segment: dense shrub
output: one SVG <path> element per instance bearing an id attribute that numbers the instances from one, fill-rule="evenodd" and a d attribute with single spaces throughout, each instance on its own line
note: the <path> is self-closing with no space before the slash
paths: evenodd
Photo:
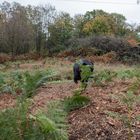
<path id="1" fill-rule="evenodd" d="M 69 45 L 74 48 L 73 46 L 82 47 L 82 48 L 93 47 L 97 49 L 101 50 L 105 53 L 112 51 L 118 52 L 118 51 L 126 49 L 130 47 L 130 44 L 125 40 L 121 38 L 112 37 L 108 36 L 92 36 L 90 37 L 77 39 L 77 41 L 73 41 L 72 39 Z M 75 43 L 77 44 L 74 44 Z"/>
<path id="2" fill-rule="evenodd" d="M 89 47 L 78 47 L 76 48 L 69 48 L 69 49 L 62 52 L 58 54 L 59 57 L 63 57 L 72 56 L 76 57 L 79 56 L 84 56 L 82 57 L 87 56 L 97 55 L 98 53 L 98 55 L 102 54 L 102 51 L 98 49 Z"/>
<path id="3" fill-rule="evenodd" d="M 135 64 L 140 62 L 140 47 L 130 47 L 122 51 L 119 51 L 117 55 L 118 56 L 118 60 L 124 62 L 130 63 L 131 64 Z"/>
<path id="4" fill-rule="evenodd" d="M 112 59 L 115 60 L 123 62 L 132 63 L 138 63 L 140 60 L 140 47 L 133 46 L 126 40 L 122 38 L 113 37 L 109 36 L 93 36 L 85 38 L 80 38 L 74 39 L 76 38 L 69 40 L 69 41 L 66 48 L 68 49 L 58 54 L 60 55 L 57 55 L 63 57 L 70 56 L 75 56 L 73 57 L 82 56 L 82 57 L 89 56 L 104 56 L 102 57 L 97 58 L 97 60 L 100 59 L 104 60 L 107 56 L 108 59 L 108 54 L 112 53 L 113 51 Z M 96 59 L 95 60 L 96 62 Z"/>

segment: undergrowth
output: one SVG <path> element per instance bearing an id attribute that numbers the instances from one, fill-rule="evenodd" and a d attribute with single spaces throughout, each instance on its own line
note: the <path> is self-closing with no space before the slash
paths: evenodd
<path id="1" fill-rule="evenodd" d="M 3 93 L 7 93 L 14 94 L 14 95 L 18 94 L 18 93 L 27 97 L 31 97 L 36 94 L 36 89 L 39 87 L 48 80 L 49 76 L 53 75 L 52 74 L 52 71 L 48 71 L 50 70 L 46 71 L 37 71 L 33 73 L 27 72 L 29 71 L 25 72 L 18 72 L 20 71 L 13 72 L 9 74 L 5 75 L 6 74 L 0 74 L 0 91 L 1 95 Z"/>
<path id="2" fill-rule="evenodd" d="M 120 79 L 122 80 L 136 78 L 140 78 L 140 69 L 136 68 L 138 69 L 127 70 L 123 70 L 115 71 L 106 69 L 99 72 L 96 71 L 94 74 L 93 79 L 93 86 L 105 86 L 103 85 L 109 82 L 113 81 L 113 79 Z"/>
<path id="3" fill-rule="evenodd" d="M 54 101 L 50 103 L 49 104 L 47 107 L 47 113 L 42 113 L 44 112 L 38 113 L 39 114 L 32 116 L 34 115 L 30 115 L 31 118 L 36 121 L 39 126 L 41 129 L 41 130 L 45 135 L 45 140 L 68 140 L 67 127 L 67 122 L 66 120 L 67 112 L 64 110 L 62 102 L 58 101 Z"/>
<path id="4" fill-rule="evenodd" d="M 44 136 L 41 131 L 39 127 L 36 122 L 35 122 L 29 118 L 28 114 L 29 104 L 30 104 L 29 101 L 26 100 L 26 102 L 18 103 L 16 107 L 15 108 L 11 108 L 4 110 L 0 112 L 0 139 L 3 140 L 25 140 L 23 139 L 30 140 L 32 139 L 37 140 L 43 140 Z"/>
<path id="5" fill-rule="evenodd" d="M 64 110 L 61 102 L 54 102 L 48 105 L 48 109 L 47 113 L 41 112 L 37 113 L 36 115 L 32 115 L 30 112 L 30 106 L 32 102 L 28 99 L 27 99 L 22 102 L 17 102 L 17 104 L 15 108 L 11 108 L 4 110 L 0 112 L 0 139 L 3 140 L 50 140 L 68 140 L 67 129 L 66 121 L 66 117 L 67 113 Z"/>
<path id="6" fill-rule="evenodd" d="M 90 99 L 87 97 L 79 95 L 75 95 L 73 96 L 68 98 L 64 100 L 64 106 L 66 111 L 69 112 L 80 108 L 83 107 L 89 103 Z"/>
<path id="7" fill-rule="evenodd" d="M 0 111 L 0 138 L 2 138 L 2 140 L 24 140 L 22 139 L 31 140 L 31 139 L 38 140 L 68 140 L 67 130 L 66 119 L 67 112 L 65 111 L 63 105 L 65 105 L 61 102 L 54 102 L 49 104 L 47 108 L 47 113 L 42 112 L 35 115 L 30 114 L 30 109 L 31 103 L 27 102 L 30 100 L 27 98 L 31 97 L 36 94 L 36 89 L 51 78 L 55 74 L 50 71 L 39 71 L 32 73 L 26 72 L 22 73 L 18 72 L 11 73 L 8 75 L 1 74 L 0 77 L 0 92 L 2 93 L 6 93 L 17 94 L 17 92 L 20 92 L 21 96 L 17 99 L 19 99 L 15 107 Z"/>
<path id="8" fill-rule="evenodd" d="M 135 122 L 140 120 L 140 116 L 138 115 L 136 115 L 132 112 L 134 111 L 137 104 L 139 104 L 140 100 L 140 95 L 138 93 L 140 86 L 140 79 L 139 79 L 133 83 L 128 89 L 126 93 L 124 93 L 117 95 L 116 95 L 112 97 L 119 101 L 119 103 L 123 105 L 126 109 L 128 111 L 124 114 L 121 114 L 117 112 L 113 112 L 109 111 L 106 112 L 108 115 L 121 121 L 122 121 L 126 128 L 128 128 L 128 140 L 132 140 L 134 135 L 133 127 L 132 127 L 134 123 Z"/>
<path id="9" fill-rule="evenodd" d="M 60 76 L 55 74 L 51 71 L 38 71 L 34 73 L 26 72 L 14 72 L 7 75 L 0 73 L 0 93 L 6 93 L 17 94 L 18 92 L 22 95 L 20 99 L 17 103 L 16 107 L 7 109 L 0 112 L 0 139 L 3 140 L 68 140 L 67 128 L 68 128 L 66 119 L 69 112 L 78 109 L 87 105 L 91 101 L 88 97 L 80 95 L 84 92 L 82 86 L 78 89 L 73 91 L 73 96 L 66 98 L 63 100 L 49 103 L 47 107 L 47 112 L 40 111 L 35 115 L 30 113 L 30 106 L 32 105 L 32 101 L 27 98 L 31 97 L 36 94 L 37 88 L 47 81 L 60 80 L 61 78 Z M 138 116 L 133 117 L 133 111 L 135 106 L 140 99 L 138 95 L 137 96 L 137 91 L 140 86 L 139 81 L 137 81 L 130 87 L 129 87 L 127 92 L 121 96 L 117 96 L 116 99 L 120 101 L 127 109 L 127 113 L 123 115 L 118 113 L 112 112 L 108 112 L 109 115 L 122 121 L 128 129 L 129 136 L 128 137 L 130 140 L 133 135 L 132 130 L 132 123 L 140 117 Z M 140 76 L 140 72 L 137 68 L 133 70 L 114 71 L 108 70 L 103 70 L 99 72 L 95 72 L 93 75 L 94 85 L 99 86 L 103 85 L 104 83 L 112 81 L 115 78 L 125 79 L 137 77 L 138 79 Z M 86 72 L 82 76 L 86 79 Z"/>

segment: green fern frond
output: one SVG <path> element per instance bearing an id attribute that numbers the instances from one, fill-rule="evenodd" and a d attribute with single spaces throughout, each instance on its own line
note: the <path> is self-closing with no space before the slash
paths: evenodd
<path id="1" fill-rule="evenodd" d="M 64 104 L 65 110 L 69 112 L 70 111 L 80 108 L 88 104 L 90 100 L 88 97 L 77 95 L 72 96 L 74 97 L 70 97 L 64 100 Z"/>
<path id="2" fill-rule="evenodd" d="M 64 110 L 61 102 L 51 102 L 53 103 L 49 103 L 47 113 L 45 114 L 46 113 L 41 113 L 35 116 L 33 116 L 31 115 L 30 117 L 37 121 L 45 135 L 46 140 L 47 139 L 54 140 L 68 140 L 67 130 L 66 119 L 66 112 Z"/>

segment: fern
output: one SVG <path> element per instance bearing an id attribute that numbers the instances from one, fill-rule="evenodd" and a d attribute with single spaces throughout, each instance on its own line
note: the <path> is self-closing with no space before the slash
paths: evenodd
<path id="1" fill-rule="evenodd" d="M 90 99 L 84 96 L 79 95 L 75 95 L 71 97 L 65 99 L 64 102 L 65 110 L 68 112 L 73 110 L 78 109 L 88 104 L 90 100 L 88 100 Z"/>
<path id="2" fill-rule="evenodd" d="M 45 71 L 38 71 L 31 73 L 27 71 L 28 72 L 21 72 L 17 71 L 9 73 L 10 74 L 6 74 L 3 76 L 4 75 L 0 75 L 0 92 L 3 93 L 9 93 L 13 94 L 20 93 L 26 97 L 31 97 L 36 94 L 36 89 L 40 87 L 41 85 L 47 81 L 49 76 L 52 75 L 53 71 L 49 70 Z"/>
<path id="3" fill-rule="evenodd" d="M 41 128 L 41 129 L 45 135 L 46 140 L 47 139 L 54 140 L 68 140 L 67 129 L 66 121 L 66 117 L 67 113 L 65 112 L 63 108 L 63 104 L 60 102 L 51 102 L 53 103 L 49 103 L 48 108 L 47 114 L 46 114 L 42 112 L 41 113 L 34 116 L 32 114 L 30 117 L 38 122 L 38 123 Z"/>
<path id="4" fill-rule="evenodd" d="M 117 72 L 117 77 L 123 79 L 130 79 L 134 77 L 139 78 L 140 78 L 140 70 L 138 69 L 134 69 L 132 70 L 122 70 Z"/>
<path id="5" fill-rule="evenodd" d="M 100 73 L 95 73 L 94 76 L 94 84 L 97 86 L 102 86 L 104 82 L 108 82 L 112 81 L 113 78 L 117 76 L 117 73 L 112 71 L 107 70 L 103 70 L 103 71 L 98 72 Z"/>
<path id="6" fill-rule="evenodd" d="M 25 140 L 23 139 L 30 140 L 32 139 L 37 140 L 44 140 L 45 136 L 44 135 L 41 131 L 38 125 L 32 120 L 28 118 L 29 109 L 29 105 L 32 103 L 28 100 L 24 100 L 23 102 L 17 102 L 17 104 L 15 108 L 11 108 L 4 110 L 0 112 L 0 139 L 3 140 Z"/>
<path id="7" fill-rule="evenodd" d="M 44 82 L 45 84 L 48 79 L 48 76 L 45 76 L 41 78 L 36 82 L 36 86 L 37 88 L 43 85 Z"/>
<path id="8" fill-rule="evenodd" d="M 31 97 L 36 94 L 36 89 L 40 87 L 41 85 L 47 81 L 47 76 L 45 75 L 44 77 L 44 74 L 40 72 L 37 72 L 33 75 L 29 74 L 29 72 L 27 72 L 24 74 L 24 78 L 23 91 L 23 96 L 27 97 Z"/>
<path id="9" fill-rule="evenodd" d="M 0 86 L 5 83 L 4 77 L 1 73 L 0 76 Z"/>
<path id="10" fill-rule="evenodd" d="M 35 115 L 33 115 L 29 114 L 29 106 L 30 106 L 32 102 L 28 99 L 29 100 L 25 99 L 27 100 L 17 102 L 17 104 L 15 108 L 12 108 L 4 110 L 5 111 L 0 112 L 0 139 L 3 140 L 25 140 L 23 139 L 29 140 L 33 139 L 34 140 L 68 140 L 66 120 L 66 116 L 67 114 L 64 110 L 62 102 L 53 102 L 48 105 L 48 110 L 46 114 L 42 112 Z"/>
<path id="11" fill-rule="evenodd" d="M 128 89 L 128 91 L 130 91 L 134 93 L 136 93 L 138 89 L 140 86 L 140 79 L 137 79 Z"/>

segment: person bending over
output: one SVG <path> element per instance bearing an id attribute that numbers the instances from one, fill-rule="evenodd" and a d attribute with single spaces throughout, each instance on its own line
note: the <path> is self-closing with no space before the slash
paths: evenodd
<path id="1" fill-rule="evenodd" d="M 94 68 L 94 64 L 90 61 L 85 59 L 81 59 L 75 63 L 73 67 L 74 78 L 74 82 L 77 84 L 79 80 L 81 82 L 82 88 L 86 89 L 85 88 L 87 87 L 87 83 L 90 77 L 92 77 L 93 72 Z"/>

